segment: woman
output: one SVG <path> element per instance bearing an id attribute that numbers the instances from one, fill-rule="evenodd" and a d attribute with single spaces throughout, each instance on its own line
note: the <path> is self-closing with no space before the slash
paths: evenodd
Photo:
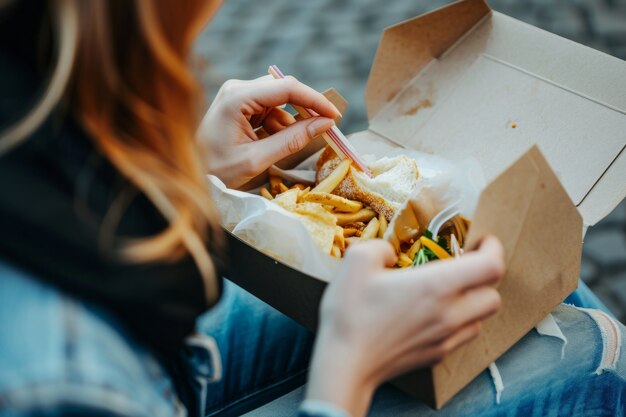
<path id="1" fill-rule="evenodd" d="M 191 43 L 216 10 L 218 1 L 49 0 L 14 0 L 3 3 L 1 56 L 2 86 L 0 154 L 0 253 L 6 278 L 2 292 L 4 313 L 23 312 L 3 321 L 2 351 L 31 362 L 18 335 L 39 324 L 23 320 L 49 304 L 49 291 L 72 308 L 65 317 L 62 357 L 70 376 L 59 382 L 68 391 L 33 388 L 26 392 L 10 385 L 25 375 L 15 371 L 17 360 L 6 360 L 0 387 L 10 386 L 2 396 L 8 415 L 46 414 L 45 405 L 66 405 L 50 413 L 123 415 L 153 413 L 118 405 L 130 403 L 129 392 L 142 387 L 115 390 L 116 400 L 101 402 L 98 409 L 84 398 L 101 398 L 112 369 L 129 378 L 132 366 L 149 368 L 148 384 L 175 384 L 176 395 L 165 394 L 157 400 L 180 398 L 190 415 L 238 415 L 299 385 L 306 369 L 311 345 L 310 334 L 220 277 L 222 245 L 216 212 L 207 190 L 206 173 L 215 174 L 231 187 L 241 187 L 273 163 L 303 148 L 311 138 L 330 128 L 339 113 L 327 99 L 294 79 L 226 82 L 199 125 L 201 102 L 199 86 L 188 68 Z M 496 238 L 488 238 L 461 259 L 403 271 L 385 269 L 396 261 L 391 246 L 378 240 L 349 249 L 342 270 L 325 293 L 301 415 L 365 415 L 376 387 L 409 369 L 429 365 L 478 335 L 481 321 L 498 311 L 500 299 L 493 287 L 504 273 L 502 249 Z M 463 394 L 487 385 L 479 379 L 450 404 L 452 414 L 495 412 L 490 392 L 484 389 L 470 401 Z M 116 330 L 104 354 L 112 361 L 101 370 L 100 356 L 81 362 L 85 348 L 111 329 L 83 315 L 105 318 Z M 321 116 L 298 122 L 277 107 L 288 102 L 313 109 Z M 98 396 L 85 389 L 94 375 L 75 368 L 100 369 Z M 556 317 L 566 322 L 593 322 L 584 313 L 567 311 Z M 523 391 L 516 391 L 506 407 L 527 406 Z M 144 356 L 140 364 L 127 362 L 127 344 Z M 577 367 L 569 380 L 581 386 L 587 376 Z M 253 129 L 261 124 L 272 136 L 259 142 Z M 386 406 L 424 407 L 406 398 Z M 525 340 L 531 346 L 525 355 L 534 354 L 544 343 Z M 623 392 L 623 369 L 619 368 L 617 390 L 600 392 Z M 560 380 L 533 376 L 527 385 Z M 144 396 L 140 390 L 132 400 L 145 405 Z M 38 399 L 35 407 L 24 392 Z M 389 393 L 378 403 L 393 400 Z M 201 335 L 187 338 L 195 328 Z M 220 305 L 203 315 L 221 298 Z M 90 341 L 80 340 L 88 332 Z"/>

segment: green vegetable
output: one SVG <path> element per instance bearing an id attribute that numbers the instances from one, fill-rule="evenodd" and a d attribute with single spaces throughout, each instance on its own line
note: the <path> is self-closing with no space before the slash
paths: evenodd
<path id="1" fill-rule="evenodd" d="M 413 261 L 413 266 L 422 265 L 432 260 L 438 259 L 438 257 L 429 249 L 423 246 L 418 252 Z M 446 239 L 442 237 L 435 238 L 430 230 L 426 229 L 422 235 L 426 237 L 433 241 L 439 246 L 444 249 L 447 253 L 452 254 Z"/>
<path id="2" fill-rule="evenodd" d="M 420 265 L 422 265 L 432 260 L 438 259 L 435 255 L 430 249 L 423 247 L 418 251 L 418 252 L 414 259 L 413 266 Z"/>
<path id="3" fill-rule="evenodd" d="M 423 234 L 426 237 L 432 240 L 436 243 L 448 253 L 452 256 L 452 253 L 448 245 L 448 243 L 446 239 L 442 237 L 434 237 L 432 233 L 429 229 L 426 229 Z"/>

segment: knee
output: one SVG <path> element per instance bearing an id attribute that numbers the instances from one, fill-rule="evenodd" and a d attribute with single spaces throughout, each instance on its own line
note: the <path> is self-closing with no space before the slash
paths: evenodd
<path id="1" fill-rule="evenodd" d="M 626 381 L 626 350 L 623 346 L 626 339 L 626 327 L 621 323 L 601 310 L 581 308 L 563 305 L 555 310 L 554 315 L 567 337 L 573 341 L 578 339 L 592 350 L 594 362 L 593 366 L 595 375 L 600 375 L 606 372 L 613 372 Z"/>

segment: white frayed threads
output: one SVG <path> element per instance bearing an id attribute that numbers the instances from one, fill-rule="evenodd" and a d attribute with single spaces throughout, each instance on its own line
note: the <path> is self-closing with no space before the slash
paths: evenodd
<path id="1" fill-rule="evenodd" d="M 561 359 L 564 359 L 565 348 L 568 342 L 566 337 L 561 330 L 557 323 L 552 314 L 548 314 L 542 321 L 535 326 L 537 332 L 541 335 L 554 337 L 559 339 L 563 342 L 561 350 Z"/>
<path id="2" fill-rule="evenodd" d="M 222 363 L 220 351 L 216 341 L 213 337 L 200 333 L 195 333 L 185 338 L 185 345 L 203 350 L 206 352 L 211 362 L 211 367 L 207 368 L 213 373 L 205 374 L 196 374 L 194 378 L 200 387 L 200 409 L 205 415 L 206 411 L 206 403 L 208 388 L 209 384 L 220 381 L 222 378 Z"/>
<path id="3" fill-rule="evenodd" d="M 500 373 L 495 362 L 492 362 L 489 366 L 489 371 L 495 388 L 496 394 L 496 404 L 500 404 L 501 395 L 504 389 L 503 381 Z"/>
<path id="4" fill-rule="evenodd" d="M 606 371 L 615 370 L 620 356 L 621 344 L 621 332 L 620 327 L 616 324 L 614 320 L 605 313 L 599 310 L 583 308 L 578 308 L 592 318 L 600 330 L 603 346 L 602 356 L 595 374 L 599 375 Z"/>

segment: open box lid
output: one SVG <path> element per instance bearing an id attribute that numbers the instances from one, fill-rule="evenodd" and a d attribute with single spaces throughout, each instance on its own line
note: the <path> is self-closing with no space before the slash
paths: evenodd
<path id="1" fill-rule="evenodd" d="M 591 226 L 608 214 L 626 195 L 626 62 L 551 34 L 491 10 L 483 0 L 463 0 L 385 29 L 370 75 L 365 94 L 371 132 L 406 147 L 434 153 L 456 160 L 472 156 L 480 162 L 489 181 L 534 144 L 538 145 L 587 224 Z"/>

